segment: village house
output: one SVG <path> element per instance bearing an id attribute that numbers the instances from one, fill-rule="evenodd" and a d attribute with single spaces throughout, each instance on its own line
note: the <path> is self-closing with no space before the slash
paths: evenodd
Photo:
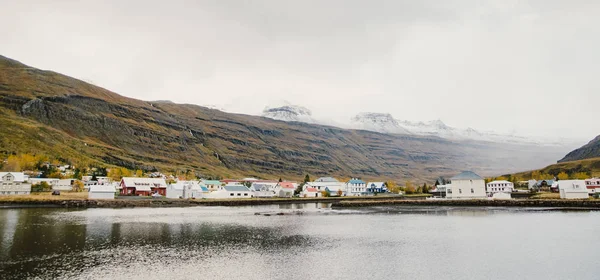
<path id="1" fill-rule="evenodd" d="M 222 187 L 222 182 L 218 180 L 201 180 L 201 184 L 205 186 L 209 191 L 216 191 L 221 189 Z"/>
<path id="2" fill-rule="evenodd" d="M 303 190 L 307 188 L 315 188 L 319 192 L 324 192 L 322 191 L 328 192 L 330 196 L 338 196 L 341 192 L 343 197 L 345 193 L 344 191 L 345 187 L 345 183 L 340 182 L 336 179 L 331 177 L 323 177 L 318 179 L 313 182 L 308 182 L 303 186 Z"/>
<path id="3" fill-rule="evenodd" d="M 206 197 L 211 198 L 224 199 L 251 198 L 252 196 L 252 191 L 244 185 L 234 184 L 224 186 L 221 190 L 212 192 Z"/>
<path id="4" fill-rule="evenodd" d="M 314 197 L 321 197 L 322 195 L 316 188 L 312 187 L 309 187 L 304 189 L 299 196 L 307 198 Z"/>
<path id="5" fill-rule="evenodd" d="M 276 196 L 275 187 L 276 183 L 252 183 L 250 189 L 253 193 L 253 197 L 264 198 L 271 198 Z"/>
<path id="6" fill-rule="evenodd" d="M 112 185 L 93 185 L 89 187 L 88 198 L 91 199 L 115 199 L 115 195 L 116 191 L 115 187 Z"/>
<path id="7" fill-rule="evenodd" d="M 496 181 L 493 181 L 486 184 L 486 192 L 491 195 L 501 192 L 502 193 L 512 193 L 514 190 L 514 184 L 511 182 L 504 180 L 500 180 Z"/>
<path id="8" fill-rule="evenodd" d="M 72 188 L 73 179 L 61 179 L 55 184 L 57 185 L 52 185 L 52 190 L 65 191 L 71 191 L 73 187 Z"/>
<path id="9" fill-rule="evenodd" d="M 553 182 L 552 189 L 558 189 L 560 194 L 560 199 L 585 199 L 589 198 L 588 190 L 584 180 L 561 180 Z"/>
<path id="10" fill-rule="evenodd" d="M 112 183 L 112 179 L 110 177 L 102 176 L 97 176 L 95 181 L 96 181 L 98 185 L 106 185 Z M 93 176 L 82 176 L 82 180 L 81 181 L 85 183 L 85 182 L 92 181 Z"/>
<path id="11" fill-rule="evenodd" d="M 368 182 L 366 186 L 366 191 L 368 194 L 385 193 L 388 191 L 386 186 L 385 183 L 386 182 Z"/>
<path id="12" fill-rule="evenodd" d="M 537 181 L 533 179 L 531 179 L 527 181 L 529 191 L 530 190 L 536 188 Z"/>
<path id="13" fill-rule="evenodd" d="M 194 198 L 201 198 L 204 192 L 201 185 L 198 181 L 176 181 L 178 182 L 168 185 L 166 192 L 166 198 L 181 198 L 185 199 Z M 209 190 L 205 188 L 206 192 Z"/>
<path id="14" fill-rule="evenodd" d="M 31 184 L 27 182 L 27 177 L 21 172 L 0 172 L 0 195 L 26 195 L 30 194 L 31 190 Z"/>
<path id="15" fill-rule="evenodd" d="M 600 191 L 600 178 L 590 178 L 592 179 L 587 179 L 585 180 L 586 186 L 587 189 L 589 194 L 599 193 Z"/>
<path id="16" fill-rule="evenodd" d="M 167 185 L 165 179 L 159 178 L 151 178 L 129 177 L 124 177 L 121 181 L 120 186 L 122 195 L 128 195 L 149 196 L 153 194 L 158 194 L 166 197 L 166 191 Z"/>
<path id="17" fill-rule="evenodd" d="M 453 199 L 485 199 L 486 197 L 485 180 L 481 177 L 473 172 L 469 171 L 465 171 L 449 179 L 451 183 L 449 185 L 445 185 L 446 189 L 446 198 Z"/>
<path id="18" fill-rule="evenodd" d="M 366 182 L 357 178 L 352 178 L 352 179 L 348 181 L 345 185 L 346 195 L 351 196 L 362 196 L 367 194 L 367 190 Z"/>
<path id="19" fill-rule="evenodd" d="M 279 182 L 275 187 L 275 192 L 278 197 L 285 198 L 289 198 L 293 197 L 297 184 L 296 184 L 292 182 Z"/>
<path id="20" fill-rule="evenodd" d="M 53 187 L 59 184 L 60 179 L 58 178 L 28 178 L 27 182 L 28 181 L 31 185 L 36 185 L 41 183 L 44 182 Z"/>

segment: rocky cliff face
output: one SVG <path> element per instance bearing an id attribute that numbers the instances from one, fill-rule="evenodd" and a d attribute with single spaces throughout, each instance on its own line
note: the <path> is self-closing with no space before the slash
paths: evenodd
<path id="1" fill-rule="evenodd" d="M 453 141 L 441 138 L 415 135 L 395 135 L 296 122 L 288 123 L 261 117 L 226 113 L 204 107 L 163 102 L 149 102 L 127 98 L 106 90 L 57 73 L 32 68 L 0 56 L 0 154 L 19 152 L 44 153 L 83 163 L 106 164 L 151 170 L 193 169 L 204 175 L 218 175 L 226 177 L 256 176 L 260 177 L 300 179 L 307 173 L 313 176 L 334 176 L 405 180 L 435 178 L 441 175 L 451 175 L 462 170 L 473 170 L 482 174 L 495 174 L 546 165 L 531 162 L 531 157 L 543 162 L 556 155 L 541 152 L 534 147 L 498 146 L 487 143 Z M 516 155 L 511 149 L 524 150 Z"/>
<path id="2" fill-rule="evenodd" d="M 578 160 L 600 157 L 600 134 L 587 144 L 569 153 L 563 158 L 559 162 L 573 161 Z"/>

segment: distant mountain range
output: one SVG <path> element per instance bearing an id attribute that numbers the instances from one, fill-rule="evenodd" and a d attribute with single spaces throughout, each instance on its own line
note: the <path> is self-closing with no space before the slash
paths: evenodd
<path id="1" fill-rule="evenodd" d="M 441 175 L 452 175 L 464 170 L 472 170 L 483 175 L 503 174 L 542 167 L 554 162 L 575 147 L 559 146 L 549 147 L 527 143 L 499 143 L 457 138 L 442 138 L 444 130 L 457 133 L 440 122 L 409 124 L 397 121 L 388 116 L 362 115 L 356 118 L 355 124 L 366 127 L 377 124 L 374 130 L 347 129 L 314 123 L 308 109 L 295 106 L 284 108 L 273 107 L 265 110 L 265 117 L 228 113 L 200 106 L 162 101 L 144 101 L 125 97 L 97 86 L 54 72 L 37 69 L 0 55 L 0 160 L 13 153 L 37 153 L 69 161 L 76 165 L 109 166 L 121 166 L 133 169 L 168 171 L 193 170 L 204 176 L 280 178 L 301 180 L 307 174 L 316 177 L 327 176 L 384 180 L 431 180 Z M 408 133 L 398 134 L 401 128 L 407 129 Z M 375 132 L 390 129 L 385 133 Z"/>
<path id="2" fill-rule="evenodd" d="M 344 128 L 365 130 L 383 133 L 392 134 L 431 136 L 454 140 L 471 140 L 518 144 L 522 143 L 531 144 L 560 145 L 572 146 L 572 141 L 561 141 L 557 139 L 550 140 L 546 139 L 536 139 L 515 135 L 501 134 L 489 131 L 482 132 L 471 128 L 464 129 L 451 127 L 447 125 L 441 120 L 435 120 L 424 122 L 414 122 L 395 119 L 391 114 L 385 113 L 381 113 L 363 112 L 356 115 L 347 123 L 336 125 Z M 262 116 L 269 118 L 290 122 L 291 121 L 331 125 L 330 123 L 317 120 L 313 118 L 310 110 L 304 107 L 291 105 L 290 104 L 280 107 L 269 107 L 264 110 Z"/>

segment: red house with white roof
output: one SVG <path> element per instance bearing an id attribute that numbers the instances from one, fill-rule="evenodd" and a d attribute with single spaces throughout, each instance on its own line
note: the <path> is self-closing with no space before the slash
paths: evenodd
<path id="1" fill-rule="evenodd" d="M 127 177 L 123 177 L 120 183 L 121 189 L 121 195 L 128 195 L 149 196 L 153 194 L 157 193 L 161 195 L 166 196 L 166 192 L 167 186 L 165 179 L 159 178 L 149 178 Z"/>

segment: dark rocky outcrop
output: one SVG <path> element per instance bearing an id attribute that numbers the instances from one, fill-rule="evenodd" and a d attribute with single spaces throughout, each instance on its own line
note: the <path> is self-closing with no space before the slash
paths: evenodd
<path id="1" fill-rule="evenodd" d="M 592 158 L 600 158 L 600 135 L 597 136 L 587 144 L 569 153 L 562 159 L 558 162 L 563 162 L 580 160 Z"/>

